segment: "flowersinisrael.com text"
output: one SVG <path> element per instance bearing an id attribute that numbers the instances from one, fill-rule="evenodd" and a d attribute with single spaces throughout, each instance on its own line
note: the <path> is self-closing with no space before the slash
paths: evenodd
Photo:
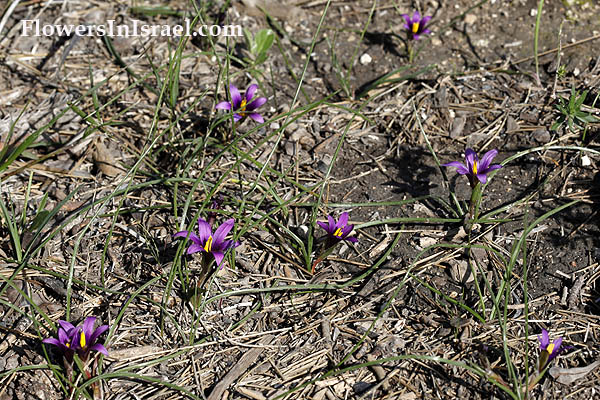
<path id="1" fill-rule="evenodd" d="M 155 25 L 144 23 L 138 20 L 131 20 L 131 25 L 117 24 L 115 20 L 107 20 L 105 24 L 89 25 L 79 25 L 67 24 L 63 25 L 55 24 L 40 24 L 40 20 L 22 20 L 22 36 L 69 36 L 73 35 L 82 36 L 136 37 L 176 36 L 225 36 L 232 37 L 243 36 L 241 25 L 204 25 L 192 27 L 191 20 L 186 18 L 183 25 Z"/>

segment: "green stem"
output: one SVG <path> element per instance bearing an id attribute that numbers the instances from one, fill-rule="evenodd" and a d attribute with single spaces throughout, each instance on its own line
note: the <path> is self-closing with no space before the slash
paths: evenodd
<path id="1" fill-rule="evenodd" d="M 479 214 L 480 206 L 482 198 L 482 187 L 481 183 L 477 181 L 475 185 L 472 190 L 470 201 L 469 211 L 472 220 L 478 219 Z"/>

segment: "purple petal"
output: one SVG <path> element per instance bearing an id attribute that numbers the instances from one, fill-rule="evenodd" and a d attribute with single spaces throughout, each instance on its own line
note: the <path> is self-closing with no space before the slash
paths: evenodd
<path id="1" fill-rule="evenodd" d="M 219 103 L 218 103 L 215 108 L 216 109 L 231 110 L 231 103 L 227 101 L 223 101 Z"/>
<path id="2" fill-rule="evenodd" d="M 474 162 L 479 160 L 474 150 L 467 148 L 465 152 L 465 156 L 466 166 L 468 173 L 472 173 L 473 169 Z"/>
<path id="3" fill-rule="evenodd" d="M 465 165 L 460 162 L 456 161 L 441 165 L 447 167 L 456 167 L 459 174 L 464 175 L 469 173 L 469 171 Z"/>
<path id="4" fill-rule="evenodd" d="M 432 32 L 428 29 L 424 29 L 421 33 L 422 34 L 429 34 Z"/>
<path id="5" fill-rule="evenodd" d="M 60 328 L 58 330 L 58 342 L 62 344 L 69 343 L 71 340 L 70 336 L 64 329 Z M 69 331 L 72 332 L 72 330 Z"/>
<path id="6" fill-rule="evenodd" d="M 95 342 L 99 336 L 109 329 L 109 326 L 107 325 L 103 325 L 96 328 L 96 329 L 92 334 L 89 339 L 90 343 L 95 343 Z"/>
<path id="7" fill-rule="evenodd" d="M 406 24 L 403 25 L 403 26 L 406 30 L 411 31 L 411 29 L 410 25 Z"/>
<path id="8" fill-rule="evenodd" d="M 421 16 L 419 12 L 417 11 L 415 11 L 412 18 L 412 23 L 420 23 L 421 21 Z"/>
<path id="9" fill-rule="evenodd" d="M 208 239 L 212 234 L 212 230 L 210 225 L 204 219 L 200 218 L 198 218 L 198 231 L 199 243 L 197 244 L 201 244 L 204 245 Z"/>
<path id="10" fill-rule="evenodd" d="M 193 243 L 192 246 L 191 244 L 187 250 L 187 254 L 193 254 L 199 252 L 204 251 L 204 247 L 203 246 L 199 244 Z"/>
<path id="11" fill-rule="evenodd" d="M 264 119 L 261 114 L 257 113 L 252 113 L 248 114 L 249 117 L 258 123 L 264 123 Z"/>
<path id="12" fill-rule="evenodd" d="M 62 320 L 58 320 L 58 324 L 68 333 L 70 331 L 75 328 L 72 324 L 66 321 Z"/>
<path id="13" fill-rule="evenodd" d="M 414 40 L 419 40 L 420 38 L 420 34 L 416 33 L 418 34 L 413 34 L 413 36 L 412 36 Z"/>
<path id="14" fill-rule="evenodd" d="M 81 326 L 77 326 L 72 330 L 68 333 L 69 338 L 68 341 L 71 345 L 72 347 L 76 347 L 77 344 L 80 338 L 80 333 L 82 329 Z"/>
<path id="15" fill-rule="evenodd" d="M 252 111 L 260 107 L 266 103 L 267 102 L 267 98 L 263 97 L 259 97 L 247 105 L 246 110 L 251 111 Z"/>
<path id="16" fill-rule="evenodd" d="M 542 328 L 542 333 L 541 338 L 539 335 L 538 337 L 540 344 L 540 349 L 545 350 L 549 344 L 549 335 L 547 330 L 543 329 Z"/>
<path id="17" fill-rule="evenodd" d="M 344 238 L 349 234 L 352 232 L 354 226 L 353 224 L 349 224 L 349 225 L 344 226 L 341 231 L 341 237 Z"/>
<path id="18" fill-rule="evenodd" d="M 484 170 L 488 168 L 488 167 L 491 163 L 493 159 L 498 153 L 497 149 L 492 149 L 484 154 L 484 156 L 482 157 L 478 167 L 479 170 Z"/>
<path id="19" fill-rule="evenodd" d="M 344 239 L 344 240 L 354 243 L 355 243 L 359 240 L 355 237 L 348 237 Z"/>
<path id="20" fill-rule="evenodd" d="M 258 88 L 258 85 L 256 84 L 251 84 L 247 89 L 245 95 L 246 102 L 249 103 L 254 96 Z"/>
<path id="21" fill-rule="evenodd" d="M 561 336 L 553 341 L 554 346 L 552 354 L 558 355 L 560 352 L 563 339 Z"/>
<path id="22" fill-rule="evenodd" d="M 411 20 L 408 14 L 402 14 L 401 16 L 403 17 L 406 22 L 406 26 L 405 24 L 406 29 L 410 30 Z"/>
<path id="23" fill-rule="evenodd" d="M 552 355 L 556 356 L 555 357 L 560 354 L 560 353 L 563 349 L 559 348 L 562 344 L 562 339 L 560 336 L 558 339 L 554 339 L 554 347 L 552 350 Z"/>
<path id="24" fill-rule="evenodd" d="M 235 122 L 239 122 L 243 117 L 239 114 L 238 113 L 234 113 L 234 120 Z"/>
<path id="25" fill-rule="evenodd" d="M 317 221 L 317 224 L 322 228 L 327 231 L 329 231 L 328 223 L 327 225 L 326 223 L 319 221 Z"/>
<path id="26" fill-rule="evenodd" d="M 97 343 L 90 347 L 89 350 L 92 350 L 97 351 L 107 356 L 108 356 L 108 352 L 106 348 L 101 344 Z"/>
<path id="27" fill-rule="evenodd" d="M 483 184 L 485 184 L 487 181 L 487 175 L 485 173 L 481 173 L 476 175 L 477 179 Z"/>
<path id="28" fill-rule="evenodd" d="M 173 235 L 173 237 L 179 237 L 188 238 L 188 234 L 189 236 L 189 241 L 190 239 L 193 243 L 200 244 L 201 244 L 200 238 L 194 233 L 193 232 L 185 231 L 180 231 Z"/>
<path id="29" fill-rule="evenodd" d="M 230 232 L 234 225 L 235 220 L 234 219 L 230 219 L 226 221 L 218 228 L 217 229 L 213 237 L 213 246 L 217 248 L 219 248 L 220 245 L 224 240 L 227 234 Z"/>
<path id="30" fill-rule="evenodd" d="M 224 255 L 222 252 L 218 251 L 213 251 L 212 253 L 219 268 L 223 268 L 221 267 L 221 263 L 224 257 Z"/>
<path id="31" fill-rule="evenodd" d="M 430 20 L 433 17 L 429 16 L 425 16 L 425 18 L 424 16 L 420 23 L 420 27 L 424 27 Z M 425 33 L 425 31 L 422 32 Z"/>
<path id="32" fill-rule="evenodd" d="M 346 212 L 345 212 L 341 214 L 337 224 L 336 225 L 337 228 L 343 227 L 347 225 L 349 217 L 348 213 Z"/>
<path id="33" fill-rule="evenodd" d="M 96 317 L 91 316 L 86 318 L 83 324 L 83 328 L 82 329 L 86 339 L 86 342 L 90 343 L 90 338 L 94 331 L 94 326 L 96 319 Z"/>
<path id="34" fill-rule="evenodd" d="M 239 108 L 242 100 L 242 97 L 237 87 L 232 84 L 230 84 L 229 89 L 230 89 L 231 103 L 233 107 L 234 110 Z"/>
<path id="35" fill-rule="evenodd" d="M 224 240 L 218 250 L 225 251 L 226 251 L 232 248 L 238 247 L 241 243 L 242 242 L 231 240 Z"/>
<path id="36" fill-rule="evenodd" d="M 44 343 L 55 345 L 61 347 L 65 344 L 62 343 L 58 340 L 54 338 L 47 338 L 41 341 Z"/>
<path id="37" fill-rule="evenodd" d="M 336 227 L 336 223 L 332 216 L 331 215 L 327 215 L 328 221 L 328 228 L 326 229 L 328 233 L 333 234 L 337 228 Z"/>

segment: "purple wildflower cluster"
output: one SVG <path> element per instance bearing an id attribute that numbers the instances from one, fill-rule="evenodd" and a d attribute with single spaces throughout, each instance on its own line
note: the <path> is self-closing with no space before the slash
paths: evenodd
<path id="1" fill-rule="evenodd" d="M 224 265 L 223 261 L 227 252 L 240 246 L 240 241 L 226 238 L 235 226 L 234 218 L 228 219 L 215 229 L 217 212 L 208 213 L 207 219 L 197 218 L 197 232 L 184 230 L 175 233 L 172 238 L 182 238 L 190 242 L 185 254 L 201 253 L 206 266 L 214 260 L 217 267 L 221 270 Z M 104 355 L 109 354 L 104 344 L 98 342 L 100 336 L 109 329 L 109 325 L 101 325 L 95 328 L 97 317 L 89 316 L 81 325 L 75 326 L 71 323 L 63 320 L 58 321 L 57 338 L 52 337 L 43 339 L 43 343 L 56 346 L 63 356 L 66 365 L 71 369 L 76 354 L 85 364 L 93 350 Z M 267 102 L 266 97 L 257 97 L 258 84 L 251 84 L 242 95 L 235 85 L 229 84 L 229 101 L 222 101 L 215 105 L 215 110 L 225 110 L 231 113 L 236 123 L 245 121 L 248 117 L 258 123 L 265 123 L 264 117 L 257 110 Z M 480 158 L 472 148 L 466 148 L 463 161 L 454 161 L 441 165 L 456 168 L 456 172 L 467 177 L 474 193 L 488 182 L 488 175 L 494 171 L 504 167 L 499 164 L 491 164 L 499 152 L 495 149 L 488 151 Z M 337 220 L 331 215 L 327 214 L 327 221 L 317 221 L 318 225 L 325 231 L 325 235 L 318 239 L 321 246 L 312 267 L 313 274 L 316 265 L 325 259 L 337 245 L 343 242 L 357 243 L 358 239 L 352 235 L 354 225 L 349 223 L 349 214 L 343 211 Z M 540 359 L 538 367 L 540 373 L 566 348 L 562 346 L 562 336 L 551 341 L 547 329 L 543 329 L 539 338 Z M 427 27 L 432 16 L 423 16 L 417 11 L 411 16 L 403 13 L 404 25 L 410 40 L 418 41 L 423 35 L 432 33 Z M 219 209 L 223 199 L 215 199 L 213 203 L 213 209 Z M 472 197 L 472 201 L 480 202 L 481 198 Z"/>

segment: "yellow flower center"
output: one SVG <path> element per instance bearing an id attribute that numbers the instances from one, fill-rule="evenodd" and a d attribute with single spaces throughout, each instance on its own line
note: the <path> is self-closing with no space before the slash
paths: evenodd
<path id="1" fill-rule="evenodd" d="M 69 347 L 71 346 L 69 342 L 65 343 L 65 345 L 67 348 L 71 348 Z"/>
<path id="2" fill-rule="evenodd" d="M 242 112 L 246 110 L 247 102 L 246 98 L 242 99 L 240 106 L 240 111 L 242 111 Z"/>
<path id="3" fill-rule="evenodd" d="M 340 228 L 339 228 L 332 234 L 337 237 L 341 237 L 342 233 L 342 229 Z"/>
<path id="4" fill-rule="evenodd" d="M 412 25 L 412 31 L 415 35 L 418 32 L 420 23 L 418 22 L 414 22 Z"/>
<path id="5" fill-rule="evenodd" d="M 85 333 L 82 331 L 80 335 L 80 347 L 83 349 L 87 348 L 86 347 L 86 340 Z"/>
<path id="6" fill-rule="evenodd" d="M 555 346 L 553 342 L 551 345 L 550 343 L 546 349 L 547 353 L 551 355 L 553 352 Z"/>
<path id="7" fill-rule="evenodd" d="M 473 174 L 477 175 L 478 171 L 477 166 L 478 168 L 478 162 L 476 161 L 474 161 L 473 168 Z"/>
<path id="8" fill-rule="evenodd" d="M 205 244 L 204 249 L 207 252 L 211 252 L 212 244 L 213 241 L 213 237 L 211 236 L 210 235 Z"/>

